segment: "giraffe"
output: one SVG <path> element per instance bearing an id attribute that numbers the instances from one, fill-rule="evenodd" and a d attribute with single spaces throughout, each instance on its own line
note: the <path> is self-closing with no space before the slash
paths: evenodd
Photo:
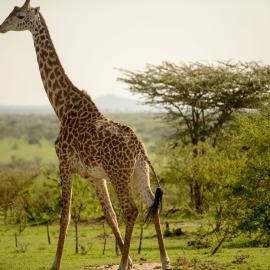
<path id="1" fill-rule="evenodd" d="M 122 255 L 119 270 L 132 269 L 132 261 L 129 255 L 130 244 L 134 225 L 138 214 L 138 210 L 134 200 L 134 191 L 132 187 L 134 185 L 142 201 L 146 204 L 153 219 L 157 235 L 160 252 L 160 257 L 163 270 L 171 269 L 168 255 L 165 248 L 160 226 L 159 205 L 163 192 L 159 186 L 154 196 L 150 186 L 149 169 L 156 175 L 152 165 L 147 156 L 146 150 L 143 144 L 137 137 L 131 128 L 112 121 L 105 117 L 99 110 L 86 92 L 78 89 L 67 76 L 62 66 L 53 44 L 44 18 L 40 12 L 40 7 L 33 8 L 30 4 L 30 0 L 26 0 L 22 7 L 15 7 L 10 14 L 0 26 L 0 33 L 5 33 L 9 31 L 31 31 L 42 81 L 49 100 L 60 122 L 60 131 L 55 143 L 55 148 L 58 158 L 62 192 L 62 205 L 58 243 L 55 258 L 50 270 L 59 270 L 60 266 L 67 229 L 70 221 L 70 212 L 72 193 L 72 175 L 78 174 L 91 181 L 102 206 L 106 219 L 114 234 Z M 118 222 L 111 202 L 107 187 L 107 181 L 110 181 L 117 196 L 120 204 L 126 227 L 124 239 L 122 237 L 118 226 Z"/>

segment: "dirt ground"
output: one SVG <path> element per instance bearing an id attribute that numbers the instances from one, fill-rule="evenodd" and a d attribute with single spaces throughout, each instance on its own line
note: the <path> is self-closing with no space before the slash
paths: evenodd
<path id="1" fill-rule="evenodd" d="M 134 264 L 133 267 L 134 270 L 160 270 L 161 268 L 161 264 L 159 263 L 142 263 L 138 264 Z M 87 266 L 83 269 L 86 270 L 116 270 L 118 269 L 118 265 L 104 265 L 102 266 Z"/>

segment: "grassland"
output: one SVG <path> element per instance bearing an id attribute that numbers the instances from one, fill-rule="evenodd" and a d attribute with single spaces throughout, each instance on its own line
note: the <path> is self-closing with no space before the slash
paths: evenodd
<path id="1" fill-rule="evenodd" d="M 5 138 L 0 141 L 0 146 L 1 152 L 0 159 L 0 163 L 5 164 L 11 163 L 14 158 L 19 159 L 30 162 L 33 161 L 38 161 L 46 164 L 51 163 L 56 163 L 57 159 L 55 151 L 51 143 L 47 139 L 43 139 L 37 144 L 30 144 L 24 139 L 9 138 Z"/>
<path id="2" fill-rule="evenodd" d="M 54 142 L 57 137 L 59 126 L 58 120 L 53 115 L 0 115 L 0 147 L 1 151 L 0 158 L 0 164 L 7 164 L 11 162 L 15 159 L 19 159 L 30 162 L 36 162 L 43 164 L 55 163 L 57 160 L 54 148 Z M 138 113 L 122 114 L 115 113 L 107 116 L 113 120 L 127 125 L 133 128 L 138 136 L 140 137 L 147 146 L 149 152 L 151 155 L 154 151 L 156 143 L 160 141 L 165 135 L 169 135 L 167 127 L 165 130 L 165 124 L 160 121 L 161 115 L 157 114 Z"/>
<path id="3" fill-rule="evenodd" d="M 196 222 L 180 223 L 175 223 L 174 226 L 183 228 L 184 235 L 171 238 L 166 238 L 165 241 L 170 258 L 174 263 L 179 261 L 180 265 L 175 264 L 175 269 L 211 269 L 215 270 L 228 269 L 270 270 L 270 253 L 268 248 L 224 248 L 214 256 L 209 256 L 209 249 L 194 249 L 186 244 L 192 239 L 194 231 L 200 223 Z M 19 229 L 15 226 L 8 226 L 0 225 L 0 270 L 43 270 L 48 269 L 53 259 L 57 241 L 58 229 L 57 225 L 51 226 L 52 242 L 52 246 L 48 245 L 45 226 L 27 227 L 18 238 L 18 248 L 15 248 L 14 234 Z M 80 240 L 81 246 L 79 254 L 75 255 L 75 234 L 72 223 L 68 232 L 63 260 L 63 270 L 78 270 L 87 269 L 87 266 L 105 264 L 115 264 L 119 263 L 120 257 L 115 254 L 115 244 L 114 239 L 109 228 L 106 226 L 106 232 L 108 236 L 105 255 L 102 255 L 104 241 L 102 224 L 80 225 Z M 142 253 L 139 255 L 137 252 L 139 241 L 139 229 L 136 225 L 132 241 L 131 254 L 134 262 L 159 262 L 159 253 L 154 231 L 151 223 L 145 230 Z"/>
<path id="4" fill-rule="evenodd" d="M 174 263 L 175 269 L 210 270 L 236 269 L 243 270 L 270 270 L 270 255 L 269 248 L 256 248 L 246 247 L 247 239 L 235 239 L 230 242 L 225 242 L 222 249 L 215 256 L 210 256 L 211 250 L 206 248 L 198 249 L 187 244 L 196 237 L 196 230 L 202 221 L 180 222 L 181 218 L 175 217 L 170 223 L 172 227 L 182 228 L 184 235 L 166 238 L 165 241 L 170 258 Z M 53 144 L 58 132 L 59 126 L 57 118 L 47 115 L 11 115 L 9 116 L 0 116 L 0 165 L 10 164 L 17 160 L 36 163 L 42 166 L 57 162 Z M 42 270 L 49 269 L 55 253 L 58 234 L 58 224 L 51 225 L 52 245 L 47 244 L 46 226 L 28 226 L 18 237 L 18 247 L 15 247 L 15 232 L 20 228 L 16 225 L 4 225 L 0 211 L 0 270 Z M 112 264 L 118 264 L 121 258 L 114 253 L 115 243 L 109 228 L 106 224 L 106 232 L 108 236 L 105 255 L 102 254 L 104 240 L 102 223 L 88 224 L 84 223 L 79 226 L 80 245 L 79 254 L 75 254 L 75 233 L 73 224 L 71 224 L 67 237 L 62 265 L 62 270 L 87 270 L 89 265 Z M 146 145 L 151 158 L 153 158 L 162 139 L 172 131 L 166 125 L 159 120 L 160 115 L 154 114 L 114 114 L 108 116 L 114 120 L 131 126 Z M 150 224 L 145 230 L 142 253 L 137 255 L 139 240 L 139 226 L 136 225 L 132 240 L 131 253 L 134 262 L 159 262 L 159 252 L 153 228 Z M 179 194 L 175 191 L 170 193 L 171 185 L 165 187 L 165 193 L 169 195 L 164 205 L 164 213 L 166 209 L 166 202 L 177 202 Z M 163 231 L 165 227 L 164 222 L 169 220 L 163 218 Z M 122 232 L 125 227 L 121 226 Z"/>

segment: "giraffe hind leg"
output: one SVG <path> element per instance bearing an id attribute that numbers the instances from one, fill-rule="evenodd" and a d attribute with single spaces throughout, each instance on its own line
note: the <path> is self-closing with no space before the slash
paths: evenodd
<path id="1" fill-rule="evenodd" d="M 122 254 L 123 254 L 124 247 L 124 243 L 120 232 L 116 215 L 112 205 L 108 191 L 107 184 L 105 179 L 96 179 L 92 181 L 92 183 L 101 204 L 105 217 L 107 222 L 111 228 L 115 236 L 115 238 Z M 132 264 L 133 266 L 132 260 L 129 256 L 128 259 L 128 270 L 132 269 Z"/>
<path id="2" fill-rule="evenodd" d="M 111 178 L 112 184 L 117 195 L 121 208 L 126 227 L 125 233 L 124 244 L 122 255 L 121 262 L 119 266 L 119 270 L 126 270 L 128 267 L 128 261 L 131 239 L 133 230 L 136 219 L 138 215 L 138 210 L 135 203 L 133 199 L 131 187 L 131 178 L 126 175 L 121 175 L 115 178 Z"/>
<path id="3" fill-rule="evenodd" d="M 147 205 L 149 209 L 151 209 L 155 201 L 155 197 L 151 189 L 150 185 L 149 172 L 149 168 L 147 163 L 143 160 L 139 160 L 137 163 L 134 171 L 133 180 L 143 202 Z M 152 215 L 157 235 L 160 252 L 160 258 L 162 265 L 163 270 L 166 270 L 171 269 L 169 257 L 168 257 L 164 243 L 163 237 L 160 224 L 160 219 L 158 207 L 155 212 L 152 213 Z"/>

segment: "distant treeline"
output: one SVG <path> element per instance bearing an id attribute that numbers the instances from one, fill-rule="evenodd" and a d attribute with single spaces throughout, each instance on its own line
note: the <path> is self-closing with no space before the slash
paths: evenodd
<path id="1" fill-rule="evenodd" d="M 39 114 L 21 115 L 0 115 L 0 140 L 6 138 L 25 139 L 30 144 L 38 144 L 42 138 L 53 144 L 57 136 L 60 124 L 57 118 L 52 114 Z M 139 137 L 146 143 L 151 143 L 151 141 L 158 141 L 166 135 L 170 133 L 168 127 L 165 128 L 165 124 L 160 121 L 160 114 L 154 113 L 132 113 L 128 114 L 120 113 L 108 114 L 108 117 L 113 120 L 125 124 L 131 127 L 137 132 Z"/>

